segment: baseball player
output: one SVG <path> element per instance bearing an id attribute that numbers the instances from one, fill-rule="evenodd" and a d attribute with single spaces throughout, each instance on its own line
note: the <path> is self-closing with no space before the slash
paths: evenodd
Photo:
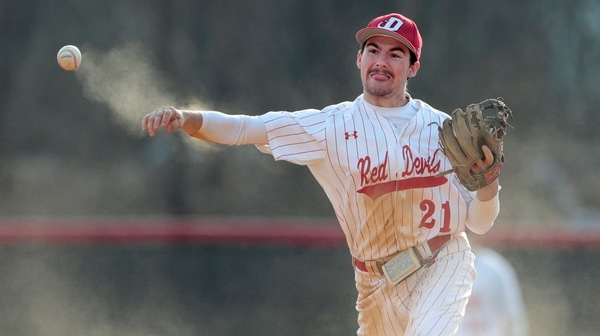
<path id="1" fill-rule="evenodd" d="M 255 144 L 261 151 L 272 154 L 275 159 L 307 166 L 328 197 L 343 231 L 352 257 L 357 291 L 358 335 L 454 335 L 462 319 L 475 276 L 474 259 L 465 231 L 466 226 L 480 235 L 490 229 L 499 211 L 498 180 L 474 192 L 470 192 L 459 183 L 455 174 L 443 175 L 438 174 L 452 167 L 439 148 L 437 127 L 431 123 L 440 124 L 450 116 L 407 94 L 407 80 L 416 76 L 420 66 L 422 39 L 416 23 L 401 14 L 392 13 L 374 19 L 355 34 L 359 45 L 356 61 L 364 91 L 353 101 L 343 102 L 320 109 L 309 109 L 292 112 L 269 112 L 259 116 L 231 115 L 213 111 L 190 111 L 167 107 L 159 108 L 143 117 L 142 128 L 152 136 L 161 128 L 168 132 L 180 129 L 199 139 L 230 145 Z M 484 146 L 485 157 L 472 167 L 472 172 L 481 172 L 492 164 L 494 158 L 488 148 Z"/>
<path id="2" fill-rule="evenodd" d="M 477 273 L 477 278 L 474 282 L 471 296 L 466 309 L 465 317 L 459 328 L 457 335 L 462 336 L 476 336 L 480 335 L 493 336 L 525 336 L 529 335 L 527 311 L 524 304 L 519 280 L 514 268 L 506 258 L 496 251 L 481 244 L 476 236 L 470 239 L 473 251 L 476 257 L 475 266 Z"/>

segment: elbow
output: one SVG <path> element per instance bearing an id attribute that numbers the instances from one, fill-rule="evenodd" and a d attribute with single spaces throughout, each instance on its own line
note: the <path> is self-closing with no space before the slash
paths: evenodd
<path id="1" fill-rule="evenodd" d="M 486 233 L 493 227 L 495 221 L 491 221 L 491 222 L 483 224 L 484 223 L 473 224 L 467 223 L 466 225 L 469 230 L 476 234 L 481 235 L 485 234 Z"/>

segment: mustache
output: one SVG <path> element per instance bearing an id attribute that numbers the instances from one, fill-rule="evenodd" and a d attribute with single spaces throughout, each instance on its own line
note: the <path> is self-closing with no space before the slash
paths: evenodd
<path id="1" fill-rule="evenodd" d="M 391 77 L 392 76 L 392 72 L 390 70 L 378 68 L 373 68 L 368 71 L 368 73 L 369 75 L 375 73 L 382 73 L 387 75 Z"/>

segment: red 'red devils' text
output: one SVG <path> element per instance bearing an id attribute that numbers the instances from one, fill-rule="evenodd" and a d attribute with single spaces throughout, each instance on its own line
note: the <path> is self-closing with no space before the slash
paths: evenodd
<path id="1" fill-rule="evenodd" d="M 440 149 L 438 149 L 434 152 L 433 156 L 428 156 L 427 158 L 421 157 L 414 157 L 411 149 L 408 145 L 404 145 L 402 151 L 403 158 L 405 162 L 405 170 L 403 171 L 401 176 L 403 177 L 411 175 L 435 174 L 440 170 L 441 161 L 438 157 L 439 152 L 440 154 Z"/>

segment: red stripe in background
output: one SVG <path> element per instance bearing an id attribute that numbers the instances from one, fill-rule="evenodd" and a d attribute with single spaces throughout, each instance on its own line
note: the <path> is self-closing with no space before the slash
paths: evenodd
<path id="1" fill-rule="evenodd" d="M 309 225 L 305 220 L 296 222 L 294 219 L 274 221 L 249 219 L 96 219 L 37 220 L 29 221 L 20 219 L 15 221 L 0 221 L 0 244 L 33 243 L 74 244 L 95 244 L 99 243 L 120 244 L 147 243 L 183 243 L 206 244 L 259 244 L 305 246 L 345 246 L 345 239 L 339 227 L 330 221 L 310 221 Z"/>
<path id="2" fill-rule="evenodd" d="M 346 243 L 344 235 L 334 219 L 294 219 L 289 218 L 269 219 L 247 218 L 197 218 L 187 219 L 159 218 L 111 219 L 82 218 L 80 219 L 0 219 L 0 245 L 31 243 L 56 244 L 117 244 L 178 243 L 214 245 L 231 244 L 299 246 L 304 247 L 345 247 Z M 478 237 L 482 242 L 490 246 L 516 248 L 589 249 L 600 249 L 600 229 L 521 229 L 515 230 L 510 223 L 498 223 L 489 233 Z M 506 226 L 511 229 L 501 229 Z"/>

